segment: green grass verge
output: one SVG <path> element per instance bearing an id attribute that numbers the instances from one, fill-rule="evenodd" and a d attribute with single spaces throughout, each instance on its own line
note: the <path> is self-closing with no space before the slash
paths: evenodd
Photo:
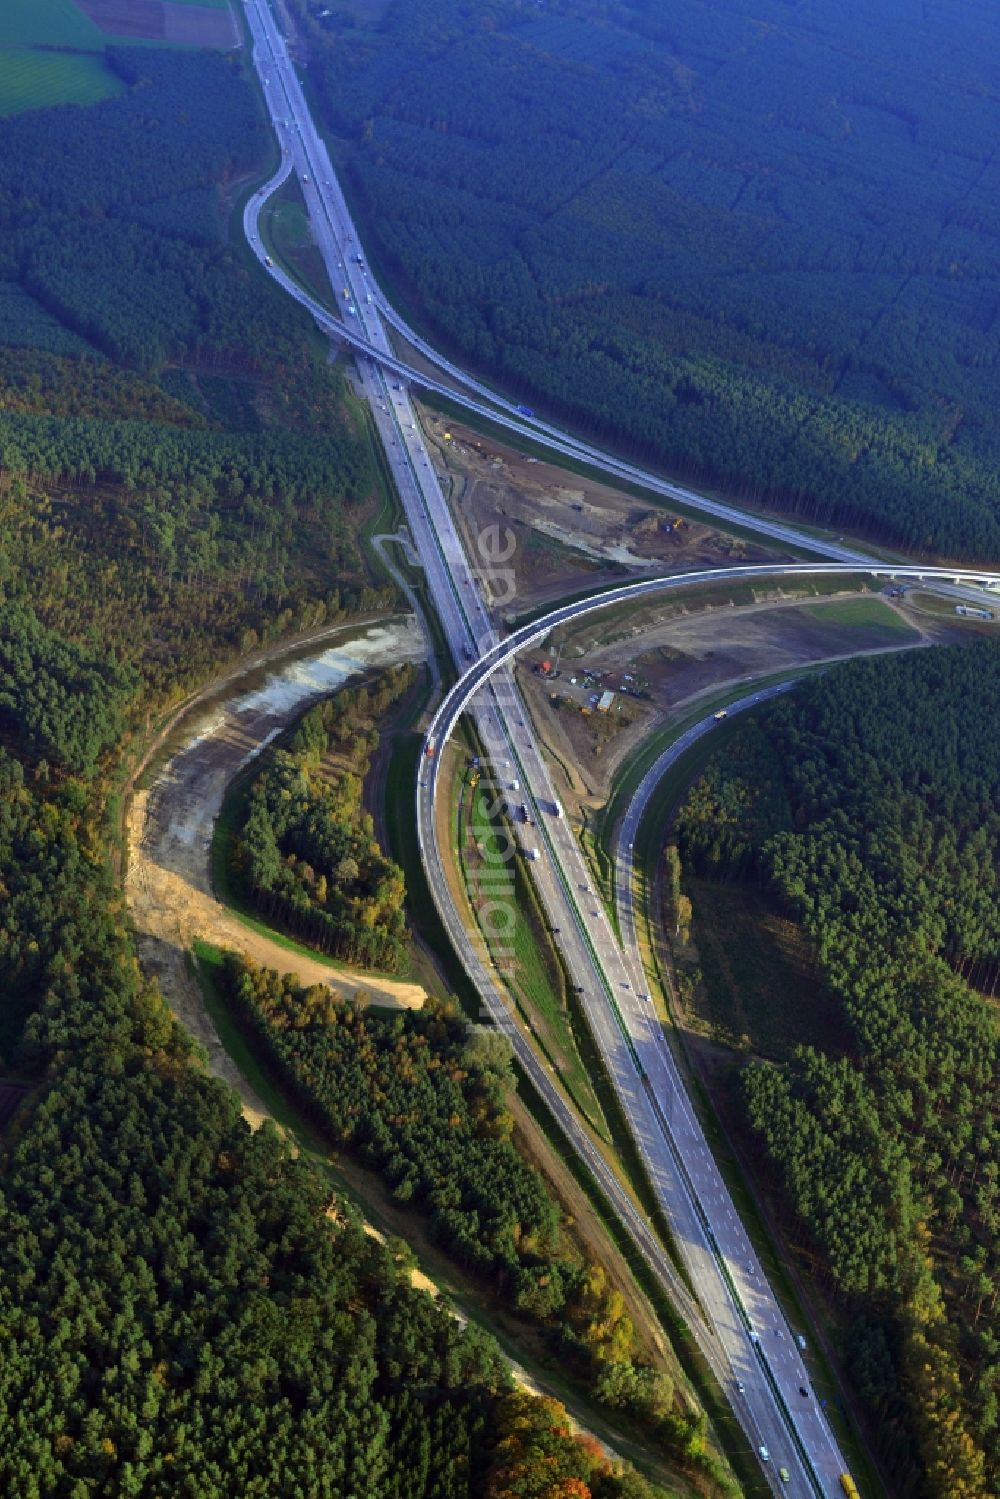
<path id="1" fill-rule="evenodd" d="M 293 175 L 268 199 L 259 216 L 261 241 L 273 260 L 315 300 L 329 311 L 340 313 L 340 308 L 335 289 L 331 285 L 324 260 L 312 237 L 308 213 L 297 177 Z"/>
<path id="2" fill-rule="evenodd" d="M 891 641 L 901 637 L 916 637 L 918 632 L 885 603 L 874 597 L 861 597 L 854 599 L 832 601 L 821 606 L 804 609 L 805 614 L 822 622 L 859 628 L 881 634 Z"/>
<path id="3" fill-rule="evenodd" d="M 994 594 L 984 591 L 981 604 L 973 604 L 972 607 L 980 607 L 994 615 L 992 622 L 959 616 L 955 614 L 956 602 L 929 592 L 917 590 L 909 595 L 907 602 L 919 612 L 943 619 L 947 619 L 962 628 L 981 631 L 989 628 L 1000 620 L 1000 594 Z"/>
<path id="4" fill-rule="evenodd" d="M 412 926 L 419 932 L 438 962 L 450 990 L 468 1017 L 477 1023 L 482 1021 L 481 1004 L 478 994 L 453 951 L 430 892 L 420 855 L 415 812 L 415 790 L 423 749 L 423 735 L 414 730 L 398 735 L 388 770 L 386 782 L 386 818 L 390 833 L 390 853 L 403 870 L 407 893 L 407 911 Z"/>
<path id="5" fill-rule="evenodd" d="M 500 812 L 489 818 L 487 800 L 495 800 L 499 794 L 492 785 L 488 792 L 470 786 L 467 779 L 462 781 L 456 810 L 459 828 L 458 857 L 467 899 L 485 942 L 535 1039 L 558 1074 L 577 1111 L 607 1143 L 611 1138 L 580 1053 L 579 1038 L 570 1005 L 571 987 L 551 939 L 547 920 L 520 854 L 506 857 L 505 848 L 518 845 L 516 835 Z M 477 885 L 482 879 L 488 898 L 503 902 L 513 924 L 498 937 L 478 920 Z M 475 847 L 468 847 L 465 832 L 471 832 Z"/>

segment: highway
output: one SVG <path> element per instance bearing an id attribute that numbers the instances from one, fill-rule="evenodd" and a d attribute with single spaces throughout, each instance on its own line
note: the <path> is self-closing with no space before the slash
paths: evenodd
<path id="1" fill-rule="evenodd" d="M 772 1478 L 776 1465 L 790 1471 L 789 1493 L 835 1494 L 846 1466 L 826 1419 L 814 1398 L 800 1350 L 760 1266 L 690 1104 L 651 1003 L 633 939 L 619 945 L 567 820 L 550 812 L 555 800 L 547 774 L 540 782 L 533 733 L 520 706 L 513 709 L 511 756 L 492 762 L 530 791 L 541 859 L 532 865 L 533 877 L 610 1076 L 630 1121 L 647 1173 L 670 1222 L 681 1257 L 727 1366 L 724 1388 L 755 1448 L 768 1454 L 764 1469 Z M 546 639 L 556 627 L 608 606 L 705 583 L 818 575 L 854 575 L 861 569 L 847 563 L 746 565 L 629 583 L 555 609 L 495 644 L 445 695 L 427 731 L 424 773 L 418 793 L 418 825 L 430 882 L 440 911 L 455 913 L 447 924 L 461 955 L 469 946 L 448 893 L 438 841 L 436 793 L 442 751 L 457 724 L 497 673 L 507 673 L 517 653 Z M 949 570 L 890 568 L 868 565 L 873 575 L 951 577 Z M 695 725 L 673 749 L 678 754 L 707 729 Z M 982 572 L 978 580 L 991 583 L 1000 575 Z"/>
<path id="2" fill-rule="evenodd" d="M 361 243 L 324 143 L 316 129 L 284 41 L 266 0 L 243 0 L 254 43 L 254 60 L 282 152 L 282 163 L 274 177 L 249 200 L 244 215 L 244 228 L 252 250 L 286 292 L 308 310 L 323 332 L 355 349 L 362 369 L 369 360 L 387 374 L 392 389 L 405 396 L 411 385 L 449 399 L 469 412 L 565 458 L 591 466 L 730 527 L 736 527 L 766 542 L 833 561 L 869 563 L 871 556 L 841 541 L 818 537 L 789 524 L 721 502 L 627 461 L 536 416 L 526 418 L 517 406 L 443 356 L 393 309 L 364 262 Z M 263 203 L 295 171 L 342 315 L 337 319 L 268 256 L 261 241 L 258 220 Z M 385 328 L 389 325 L 449 379 L 436 380 L 396 355 Z M 982 596 L 960 584 L 972 574 L 957 568 L 942 591 L 981 604 Z M 408 398 L 399 403 L 407 420 L 415 418 Z"/>
<path id="3" fill-rule="evenodd" d="M 429 459 L 405 389 L 397 389 L 384 365 L 361 359 L 360 373 L 402 502 L 410 531 L 453 658 L 459 663 L 474 661 L 498 639 L 480 589 L 478 573 L 469 563 Z M 455 907 L 440 897 L 448 889 L 435 834 L 423 838 L 429 881 L 451 940 L 495 1023 L 509 1036 L 519 1062 L 597 1182 L 688 1326 L 721 1383 L 728 1372 L 697 1304 L 646 1219 L 567 1102 L 562 1091 L 513 1020 L 507 996 L 473 944 Z M 272 180 L 250 198 L 243 218 L 248 239 L 264 261 L 257 220 L 265 200 L 294 170 L 304 171 L 299 132 L 280 122 L 291 119 L 291 104 L 280 78 L 273 35 L 256 23 L 269 17 L 263 4 L 246 7 L 254 35 L 257 66 L 284 141 L 282 161 Z M 525 723 L 525 714 L 511 676 L 501 672 L 475 713 L 478 731 L 493 764 L 511 766 L 517 753 L 507 733 L 507 721 Z M 328 265 L 354 285 L 358 277 L 325 218 L 313 225 Z M 281 285 L 301 300 L 299 288 L 277 267 L 268 267 Z M 363 315 L 373 338 L 378 338 L 377 317 L 365 299 Z M 536 760 L 535 772 L 549 781 L 533 745 L 522 741 L 521 752 Z"/>
<path id="4" fill-rule="evenodd" d="M 512 673 L 515 653 L 562 623 L 594 608 L 693 583 L 823 572 L 961 578 L 952 570 L 875 565 L 868 557 L 706 500 L 545 427 L 421 377 L 394 356 L 385 324 L 385 304 L 364 265 L 358 241 L 323 143 L 317 135 L 291 61 L 266 0 L 245 0 L 258 72 L 282 148 L 282 162 L 270 183 L 250 198 L 243 218 L 249 243 L 287 292 L 308 308 L 322 328 L 356 346 L 361 387 L 368 398 L 448 647 L 465 676 L 446 696 L 433 721 L 417 793 L 418 830 L 430 886 L 450 939 L 497 1024 L 509 1034 L 519 1061 L 685 1318 L 727 1394 L 753 1449 L 768 1452 L 761 1465 L 774 1493 L 834 1495 L 845 1464 L 821 1412 L 797 1393 L 804 1372 L 792 1335 L 760 1270 L 743 1251 L 735 1214 L 678 1080 L 667 1068 L 665 1047 L 630 954 L 622 950 L 595 891 L 572 829 L 557 812 L 555 793 Z M 768 538 L 837 558 L 826 564 L 727 569 L 631 584 L 553 612 L 546 620 L 499 641 L 481 582 L 486 568 L 471 564 L 438 481 L 409 399 L 409 382 L 437 389 L 516 432 L 675 498 Z M 697 1301 L 690 1294 L 647 1223 L 511 1017 L 506 997 L 453 903 L 444 874 L 439 834 L 448 821 L 436 800 L 442 748 L 463 712 L 471 711 L 500 795 L 508 799 L 514 779 L 537 828 L 540 859 L 532 866 L 539 894 L 638 1143 L 653 1189 L 667 1214 Z M 344 288 L 341 324 L 266 256 L 258 220 L 265 198 L 294 171 L 298 175 L 314 232 L 334 288 Z M 788 1488 L 777 1479 L 778 1465 L 789 1469 Z"/>
<path id="5" fill-rule="evenodd" d="M 426 734 L 432 746 L 447 740 L 476 690 L 486 684 L 499 668 L 508 665 L 520 652 L 545 640 L 555 628 L 597 611 L 620 604 L 640 603 L 646 598 L 692 586 L 801 577 L 870 575 L 874 578 L 923 583 L 929 581 L 937 587 L 955 578 L 954 568 L 876 563 L 869 559 L 864 565 L 837 563 L 776 563 L 736 565 L 650 578 L 620 584 L 556 608 L 505 636 L 482 655 L 450 690 L 437 709 Z M 971 569 L 961 575 L 981 587 L 1000 588 L 1000 572 Z"/>

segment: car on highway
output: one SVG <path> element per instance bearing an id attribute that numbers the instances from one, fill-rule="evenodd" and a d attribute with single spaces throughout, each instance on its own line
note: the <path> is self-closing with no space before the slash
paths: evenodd
<path id="1" fill-rule="evenodd" d="M 741 1394 L 745 1394 L 745 1385 L 741 1380 L 737 1380 L 736 1385 L 737 1391 Z"/>
<path id="2" fill-rule="evenodd" d="M 779 1475 L 782 1482 L 788 1484 L 791 1480 L 791 1476 L 787 1467 L 781 1466 L 779 1469 Z"/>
<path id="3" fill-rule="evenodd" d="M 758 1451 L 762 1462 L 766 1463 L 770 1463 L 770 1455 L 768 1447 L 764 1444 L 760 1444 Z"/>
<path id="4" fill-rule="evenodd" d="M 583 983 L 578 985 L 573 985 L 578 994 L 584 994 L 584 987 Z M 587 885 L 582 885 L 580 888 L 586 893 L 591 894 Z M 598 993 L 598 1001 L 603 1002 L 604 997 L 603 993 Z M 587 971 L 590 975 L 590 969 L 589 964 L 584 965 L 584 971 Z M 753 1437 L 750 1438 L 750 1450 L 752 1453 L 753 1447 L 752 1445 L 753 1441 Z M 397 383 L 394 388 L 398 390 L 405 388 L 398 384 Z M 568 929 L 575 931 L 573 927 L 571 921 L 568 925 Z M 743 1393 L 744 1388 L 741 1382 L 739 1385 L 740 1392 Z M 647 994 L 640 997 L 649 1000 L 651 996 Z M 523 718 L 518 720 L 522 727 L 524 727 L 524 722 Z M 359 254 L 356 258 L 359 263 L 361 263 L 361 257 Z M 466 586 L 471 588 L 471 584 L 466 579 Z M 522 408 L 522 410 L 526 410 L 530 415 L 530 408 Z M 614 954 L 617 950 L 613 947 L 610 951 Z M 498 966 L 494 960 L 492 960 L 494 968 Z M 402 406 L 399 410 L 400 415 L 403 415 Z M 446 570 L 449 571 L 451 570 L 446 562 Z M 765 1454 L 765 1461 L 770 1455 L 765 1453 Z M 568 890 L 572 888 L 570 883 L 567 887 Z M 391 439 L 394 446 L 395 444 L 395 439 Z M 428 752 L 433 754 L 433 748 Z M 558 928 L 553 928 L 554 931 L 558 931 Z M 307 118 L 304 114 L 302 118 Z M 366 314 L 367 318 L 371 314 Z M 487 715 L 488 717 L 492 717 L 492 715 Z M 752 1268 L 750 1273 L 753 1273 Z M 424 460 L 426 464 L 426 457 Z M 360 298 L 359 300 L 359 306 L 360 304 Z M 429 781 L 428 784 L 432 784 Z M 558 854 L 557 856 L 557 862 L 558 860 Z M 570 906 L 572 903 L 570 900 Z M 752 1334 L 752 1336 L 756 1336 Z"/>
<path id="5" fill-rule="evenodd" d="M 799 1395 L 807 1399 L 809 1398 L 809 1394 L 808 1390 L 805 1386 L 801 1385 L 799 1387 Z"/>

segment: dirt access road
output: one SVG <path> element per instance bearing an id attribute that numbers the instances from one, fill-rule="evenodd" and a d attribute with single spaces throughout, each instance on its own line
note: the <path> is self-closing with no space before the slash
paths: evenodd
<path id="1" fill-rule="evenodd" d="M 557 763 L 556 781 L 569 814 L 605 803 L 620 765 L 652 733 L 721 690 L 754 679 L 884 651 L 924 646 L 956 637 L 947 625 L 916 616 L 879 596 L 846 594 L 833 597 L 773 597 L 732 608 L 725 601 L 689 610 L 684 602 L 639 613 L 625 623 L 585 624 L 563 646 L 558 680 L 533 675 L 527 664 L 518 671 L 540 739 Z M 591 693 L 607 688 L 617 694 L 610 715 L 577 711 Z M 620 693 L 625 672 L 643 679 L 647 695 L 641 700 Z M 585 668 L 600 675 L 593 684 L 581 685 Z M 525 654 L 528 663 L 547 654 L 541 650 Z"/>
<path id="2" fill-rule="evenodd" d="M 499 527 L 502 538 L 509 534 L 513 550 L 505 566 L 512 576 L 494 595 L 499 616 L 508 619 L 586 587 L 658 571 L 686 571 L 739 561 L 758 562 L 783 555 L 728 536 L 701 521 L 681 519 L 666 506 L 658 507 L 593 478 L 579 476 L 555 464 L 537 459 L 421 406 L 421 420 L 434 461 L 471 555 L 476 556 L 475 538 L 486 528 Z"/>
<path id="3" fill-rule="evenodd" d="M 364 626 L 346 625 L 306 655 L 229 679 L 219 698 L 202 700 L 191 708 L 182 742 L 147 789 L 135 792 L 127 818 L 128 867 L 124 886 L 145 972 L 156 975 L 174 1014 L 207 1051 L 211 1070 L 238 1090 L 252 1124 L 263 1118 L 263 1108 L 224 1051 L 189 966 L 188 955 L 196 938 L 240 952 L 261 965 L 296 974 L 302 983 L 324 983 L 345 1000 L 362 990 L 379 1006 L 410 1007 L 422 1005 L 426 994 L 420 986 L 335 966 L 321 957 L 304 957 L 245 924 L 216 899 L 211 886 L 210 855 L 213 830 L 228 785 L 241 768 L 282 730 L 309 702 L 336 689 L 351 676 L 377 666 L 424 659 L 425 644 L 417 623 L 410 617 Z"/>

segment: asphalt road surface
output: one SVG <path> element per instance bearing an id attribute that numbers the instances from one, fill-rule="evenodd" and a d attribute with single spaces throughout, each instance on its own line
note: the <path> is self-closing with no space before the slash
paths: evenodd
<path id="1" fill-rule="evenodd" d="M 268 195 L 294 171 L 299 178 L 317 243 L 341 305 L 341 323 L 275 265 L 269 271 L 329 331 L 356 345 L 360 373 L 449 649 L 465 678 L 446 698 L 431 730 L 417 797 L 418 829 L 431 888 L 452 941 L 491 1014 L 510 1035 L 520 1061 L 676 1302 L 730 1399 L 753 1449 L 769 1451 L 761 1467 L 775 1493 L 834 1495 L 846 1466 L 816 1401 L 798 1394 L 809 1382 L 795 1341 L 757 1264 L 664 1044 L 630 943 L 620 944 L 590 880 L 589 872 L 567 820 L 556 813 L 556 795 L 512 673 L 513 653 L 566 619 L 616 599 L 689 582 L 797 572 L 875 572 L 887 576 L 916 576 L 918 570 L 875 564 L 862 554 L 713 502 L 580 443 L 543 423 L 518 417 L 511 406 L 449 366 L 447 372 L 475 391 L 475 400 L 444 385 L 434 387 L 516 431 L 732 523 L 788 545 L 838 559 L 812 568 L 729 569 L 677 579 L 652 579 L 552 613 L 545 624 L 500 643 L 491 618 L 491 562 L 470 562 L 429 458 L 409 396 L 408 383 L 432 384 L 395 357 L 386 329 L 388 307 L 367 270 L 354 226 L 267 0 L 245 0 L 257 68 L 282 150 L 281 164 L 271 181 L 248 201 L 244 219 L 248 240 L 262 261 L 269 259 L 260 240 L 259 213 Z M 463 711 L 472 713 L 501 797 L 518 781 L 517 802 L 528 806 L 540 856 L 531 866 L 543 904 L 633 1131 L 655 1192 L 665 1210 L 696 1295 L 694 1302 L 648 1224 L 568 1105 L 558 1084 L 511 1020 L 505 995 L 451 901 L 441 862 L 435 802 L 441 747 Z M 957 582 L 974 574 L 926 568 L 918 576 L 941 576 Z M 392 313 L 391 322 L 427 353 L 429 349 Z M 787 1488 L 777 1478 L 779 1465 L 791 1472 Z"/>

